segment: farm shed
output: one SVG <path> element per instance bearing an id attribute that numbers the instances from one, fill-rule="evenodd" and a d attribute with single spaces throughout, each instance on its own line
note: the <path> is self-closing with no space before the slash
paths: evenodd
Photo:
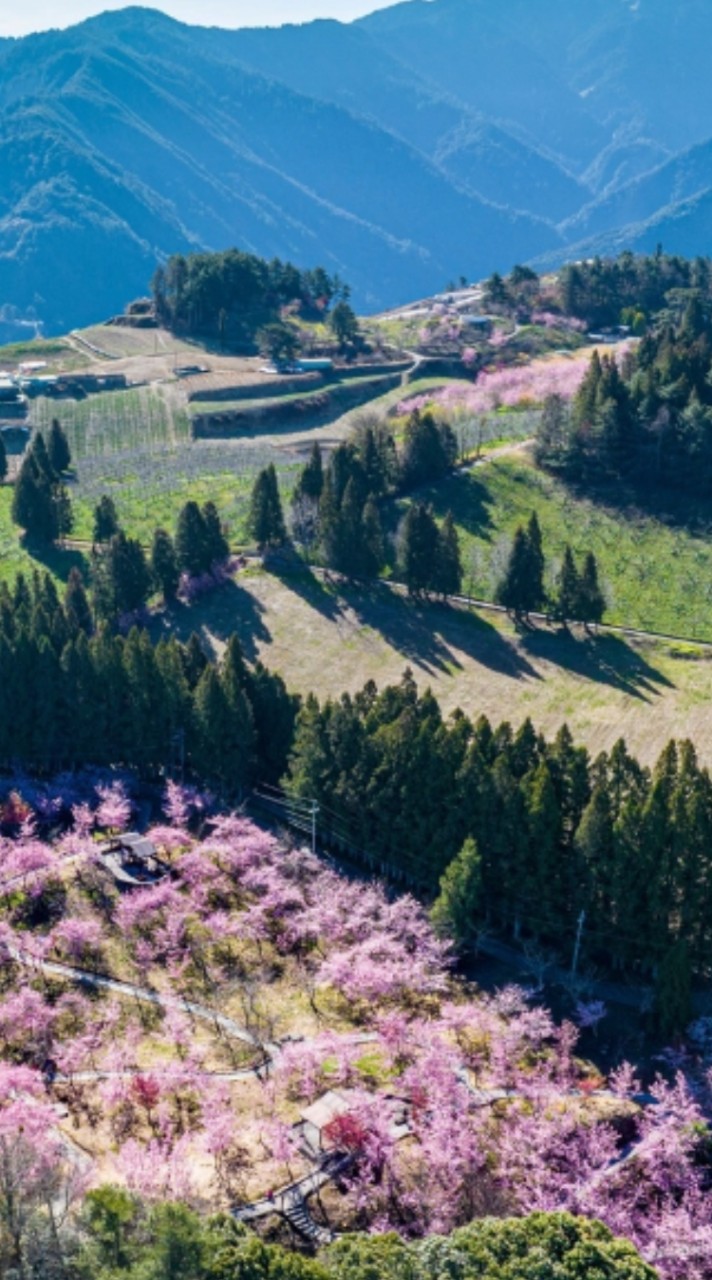
<path id="1" fill-rule="evenodd" d="M 109 840 L 102 848 L 99 855 L 101 862 L 114 879 L 120 889 L 126 889 L 152 886 L 164 879 L 170 872 L 169 866 L 160 859 L 154 846 L 148 839 L 135 832 L 130 832 Z"/>

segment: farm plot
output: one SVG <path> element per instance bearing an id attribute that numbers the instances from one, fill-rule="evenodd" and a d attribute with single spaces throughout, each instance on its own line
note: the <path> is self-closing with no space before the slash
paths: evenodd
<path id="1" fill-rule="evenodd" d="M 608 602 L 605 621 L 700 640 L 712 639 L 712 505 L 682 512 L 678 523 L 663 512 L 658 516 L 630 507 L 607 506 L 578 496 L 561 483 L 536 468 L 521 452 L 491 460 L 484 467 L 464 471 L 418 493 L 417 497 L 431 503 L 438 518 L 452 510 L 459 531 L 465 568 L 465 589 L 477 598 L 492 600 L 506 562 L 515 529 L 536 510 L 542 530 L 551 587 L 567 542 L 579 561 L 589 549 L 595 553 Z"/>
<path id="2" fill-rule="evenodd" d="M 137 387 L 124 391 L 105 392 L 77 401 L 52 400 L 42 397 L 32 402 L 30 421 L 33 426 L 46 431 L 53 418 L 58 418 L 67 433 L 73 458 L 78 464 L 87 458 L 105 457 L 135 449 L 159 450 L 179 446 L 191 439 L 188 416 L 180 397 L 172 387 Z"/>
<path id="3" fill-rule="evenodd" d="M 156 527 L 174 528 L 179 511 L 188 500 L 215 502 L 233 543 L 245 541 L 245 524 L 253 482 L 258 471 L 271 462 L 275 462 L 283 500 L 288 501 L 296 481 L 300 462 L 288 453 L 281 457 L 269 444 L 244 445 L 227 443 L 197 442 L 178 449 L 165 448 L 161 451 L 145 448 L 85 459 L 79 465 L 77 483 L 71 487 L 75 519 L 75 537 L 90 539 L 94 508 L 104 493 L 115 500 L 122 526 L 131 534 L 148 544 Z"/>

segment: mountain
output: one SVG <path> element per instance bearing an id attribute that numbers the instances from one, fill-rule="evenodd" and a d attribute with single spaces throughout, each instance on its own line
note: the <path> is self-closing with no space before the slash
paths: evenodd
<path id="1" fill-rule="evenodd" d="M 171 253 L 232 246 L 334 270 L 352 283 L 356 307 L 375 310 L 438 289 L 462 274 L 475 278 L 529 259 L 556 263 L 596 247 L 646 243 L 652 234 L 690 254 L 707 251 L 706 194 L 712 186 L 712 82 L 706 77 L 706 51 L 712 44 L 712 6 L 701 0 L 515 0 L 406 0 L 351 24 L 325 20 L 275 29 L 232 31 L 186 26 L 150 9 L 126 8 L 63 30 L 0 43 L 0 316 L 31 322 L 38 316 L 50 332 L 100 319 L 146 288 L 155 265 Z"/>
<path id="2" fill-rule="evenodd" d="M 303 265 L 320 263 L 351 280 L 357 306 L 377 308 L 414 292 L 426 292 L 464 271 L 477 274 L 559 244 L 554 227 L 525 213 L 499 208 L 452 179 L 422 152 L 392 132 L 335 104 L 309 97 L 239 64 L 231 40 L 216 41 L 215 33 L 191 29 L 150 11 L 127 9 L 64 31 L 0 45 L 2 149 L 8 175 L 0 206 L 0 302 L 35 307 L 52 330 L 89 320 L 88 296 L 98 317 L 145 289 L 155 263 L 170 251 L 235 244 L 262 255 L 291 258 Z"/>

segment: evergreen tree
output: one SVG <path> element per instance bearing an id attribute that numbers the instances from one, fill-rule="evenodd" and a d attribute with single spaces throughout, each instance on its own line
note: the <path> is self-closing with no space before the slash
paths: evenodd
<path id="1" fill-rule="evenodd" d="M 364 506 L 361 524 L 362 565 L 363 577 L 368 578 L 377 577 L 382 567 L 384 556 L 384 539 L 379 511 L 375 502 L 370 498 Z"/>
<path id="2" fill-rule="evenodd" d="M 438 528 L 430 510 L 423 503 L 415 503 L 409 507 L 399 532 L 399 567 L 410 595 L 421 595 L 431 589 L 439 539 Z"/>
<path id="3" fill-rule="evenodd" d="M 295 489 L 295 493 L 318 502 L 321 496 L 324 480 L 324 476 L 321 449 L 319 443 L 315 441 L 312 446 L 311 452 L 308 460 L 301 472 Z"/>
<path id="4" fill-rule="evenodd" d="M 529 613 L 530 603 L 529 587 L 530 553 L 529 540 L 525 529 L 520 525 L 515 532 L 513 543 L 503 577 L 496 587 L 495 601 L 516 617 Z"/>
<path id="5" fill-rule="evenodd" d="M 689 950 L 686 940 L 680 940 L 666 954 L 660 966 L 656 983 L 653 1017 L 656 1032 L 668 1042 L 675 1037 L 682 1033 L 691 1020 L 692 1007 L 691 1000 L 691 974 Z"/>
<path id="6" fill-rule="evenodd" d="M 205 554 L 208 568 L 216 564 L 221 564 L 229 558 L 229 545 L 224 535 L 217 508 L 211 500 L 204 504 L 202 511 L 205 531 Z"/>
<path id="7" fill-rule="evenodd" d="M 57 481 L 58 476 L 50 460 L 45 440 L 42 432 L 38 431 L 33 436 L 28 453 L 34 464 L 37 475 L 44 478 L 50 486 Z"/>
<path id="8" fill-rule="evenodd" d="M 543 553 L 542 536 L 536 512 L 532 512 L 527 528 L 528 555 L 529 561 L 528 612 L 540 610 L 544 605 L 546 597 L 544 586 L 545 557 Z"/>
<path id="9" fill-rule="evenodd" d="M 335 493 L 332 469 L 330 467 L 325 476 L 324 483 L 319 505 L 319 528 L 321 549 L 326 567 L 337 569 L 342 564 L 344 556 L 343 547 L 344 540 L 340 505 Z"/>
<path id="10" fill-rule="evenodd" d="M 204 517 L 197 503 L 191 499 L 182 507 L 178 518 L 175 542 L 176 557 L 179 570 L 193 576 L 198 576 L 210 566 L 207 557 L 207 537 Z"/>
<path id="11" fill-rule="evenodd" d="M 260 471 L 255 481 L 252 492 L 248 520 L 248 533 L 254 540 L 261 551 L 282 545 L 286 539 L 286 532 L 277 478 L 274 464 L 270 463 L 267 467 Z"/>
<path id="12" fill-rule="evenodd" d="M 2 430 L 0 430 L 0 484 L 4 481 L 8 472 L 8 460 L 4 437 Z"/>
<path id="13" fill-rule="evenodd" d="M 209 664 L 198 682 L 194 697 L 196 739 L 192 753 L 197 769 L 202 776 L 220 786 L 225 795 L 232 797 L 239 793 L 249 778 L 253 744 L 251 711 L 244 693 L 237 690 L 232 705 L 223 683 L 214 665 Z"/>
<path id="14" fill-rule="evenodd" d="M 151 575 L 155 589 L 160 591 L 166 604 L 176 599 L 180 577 L 174 545 L 169 533 L 162 529 L 157 529 L 154 534 L 150 559 L 150 565 Z"/>
<path id="15" fill-rule="evenodd" d="M 107 495 L 102 496 L 94 511 L 93 538 L 93 544 L 108 543 L 113 536 L 119 532 L 119 524 L 117 512 L 113 499 Z"/>
<path id="16" fill-rule="evenodd" d="M 440 881 L 440 892 L 431 910 L 431 920 L 436 931 L 443 936 L 450 937 L 459 949 L 466 949 L 476 933 L 476 918 L 480 908 L 482 888 L 482 865 L 476 842 L 468 837 L 459 853 L 446 870 Z"/>
<path id="17" fill-rule="evenodd" d="M 448 512 L 439 532 L 433 569 L 432 582 L 433 589 L 444 597 L 457 595 L 461 592 L 463 572 L 460 551 L 459 540 L 452 513 Z"/>
<path id="18" fill-rule="evenodd" d="M 583 570 L 580 581 L 580 603 L 579 612 L 580 620 L 587 625 L 600 623 L 605 611 L 605 598 L 598 582 L 598 572 L 596 559 L 594 553 L 589 551 L 585 557 Z"/>
<path id="19" fill-rule="evenodd" d="M 78 568 L 73 567 L 69 575 L 64 600 L 64 608 L 71 632 L 75 635 L 80 632 L 90 635 L 93 628 L 93 621 L 92 614 L 81 573 Z"/>
<path id="20" fill-rule="evenodd" d="M 74 525 L 73 509 L 67 488 L 62 484 L 58 484 L 53 487 L 52 496 L 55 514 L 56 536 L 62 539 L 72 532 Z"/>
<path id="21" fill-rule="evenodd" d="M 53 417 L 47 442 L 47 450 L 50 463 L 56 474 L 60 475 L 68 470 L 71 464 L 71 454 L 66 434 L 57 418 Z"/>
<path id="22" fill-rule="evenodd" d="M 60 517 L 66 526 L 67 514 L 63 501 L 59 502 L 56 481 L 48 479 L 37 460 L 36 451 L 30 450 L 25 456 L 14 488 L 12 510 L 13 521 L 24 529 L 29 539 L 41 543 L 52 543 L 60 533 Z"/>
<path id="23" fill-rule="evenodd" d="M 457 440 L 448 424 L 438 424 L 430 412 L 421 413 L 415 409 L 405 425 L 404 441 L 400 462 L 400 481 L 403 488 L 408 489 L 436 480 L 447 473 L 455 463 L 457 456 Z"/>
<path id="24" fill-rule="evenodd" d="M 96 559 L 100 588 L 95 593 L 95 603 L 105 617 L 132 613 L 142 608 L 147 602 L 151 587 L 151 577 L 143 549 L 137 540 L 129 538 L 121 531 L 110 540 L 107 551 Z"/>
<path id="25" fill-rule="evenodd" d="M 195 689 L 208 664 L 208 659 L 205 653 L 198 635 L 193 631 L 182 653 L 183 672 L 188 685 L 191 690 Z"/>
<path id="26" fill-rule="evenodd" d="M 566 545 L 562 564 L 557 583 L 557 593 L 555 603 L 555 617 L 565 626 L 568 622 L 578 618 L 581 608 L 581 583 L 570 546 Z"/>
<path id="27" fill-rule="evenodd" d="M 350 306 L 346 301 L 341 300 L 335 306 L 330 314 L 328 322 L 342 350 L 356 342 L 359 332 L 357 317 Z"/>

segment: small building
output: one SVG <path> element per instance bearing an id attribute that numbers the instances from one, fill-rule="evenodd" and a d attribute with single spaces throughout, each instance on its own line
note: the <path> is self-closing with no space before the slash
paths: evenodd
<path id="1" fill-rule="evenodd" d="M 333 1135 L 330 1131 L 336 1120 L 347 1115 L 360 1103 L 362 1096 L 347 1089 L 329 1091 L 301 1112 L 301 1121 L 294 1127 L 300 1137 L 304 1153 L 312 1159 L 333 1154 L 338 1146 Z M 390 1122 L 390 1134 L 396 1142 L 410 1135 L 408 1120 L 408 1103 L 403 1099 L 388 1095 L 380 1099 L 381 1104 L 386 1107 Z"/>
<path id="2" fill-rule="evenodd" d="M 328 1136 L 328 1128 L 336 1118 L 347 1114 L 354 1104 L 354 1096 L 347 1091 L 330 1090 L 315 1102 L 302 1111 L 299 1128 L 306 1147 L 313 1153 L 325 1153 L 334 1147 Z"/>
<path id="3" fill-rule="evenodd" d="M 142 887 L 151 887 L 166 878 L 170 873 L 170 866 L 159 857 L 153 844 L 145 837 L 133 831 L 108 840 L 101 848 L 99 855 L 102 864 L 111 875 L 121 890 Z"/>
<path id="4" fill-rule="evenodd" d="M 461 316 L 462 324 L 484 334 L 489 335 L 492 331 L 493 327 L 493 323 L 491 318 L 487 316 L 471 314 L 465 314 Z"/>

